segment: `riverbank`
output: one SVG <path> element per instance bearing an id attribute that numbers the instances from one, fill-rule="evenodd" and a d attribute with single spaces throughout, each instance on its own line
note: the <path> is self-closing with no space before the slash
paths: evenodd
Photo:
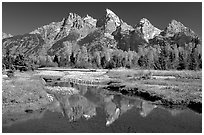
<path id="1" fill-rule="evenodd" d="M 98 87 L 101 87 L 110 91 L 115 91 L 125 95 L 135 96 L 139 96 L 147 100 L 154 102 L 155 104 L 159 104 L 171 107 L 188 107 L 198 112 L 202 113 L 202 71 L 169 71 L 147 70 L 140 70 L 126 69 L 122 68 L 120 69 L 107 70 L 99 69 L 93 72 L 93 71 L 74 70 L 70 69 L 64 71 L 62 70 L 52 71 L 54 70 L 39 70 L 32 72 L 26 72 L 22 73 L 18 72 L 15 73 L 13 78 L 8 78 L 4 76 L 2 84 L 3 84 L 2 90 L 3 102 L 3 114 L 7 112 L 13 112 L 20 111 L 26 113 L 30 111 L 38 110 L 42 108 L 51 102 L 49 96 L 46 91 L 47 83 L 64 82 L 70 81 L 73 83 L 83 85 L 90 85 Z"/>
<path id="2" fill-rule="evenodd" d="M 117 77 L 117 82 L 110 82 L 108 86 L 104 88 L 114 91 L 133 96 L 139 96 L 147 100 L 149 100 L 155 102 L 156 104 L 160 104 L 171 107 L 188 107 L 196 111 L 201 112 L 202 112 L 202 72 L 200 71 L 166 71 L 144 70 L 128 70 L 122 69 L 120 70 L 110 71 L 106 74 L 111 78 L 112 78 L 116 80 Z"/>
<path id="3" fill-rule="evenodd" d="M 40 79 L 34 76 L 33 77 L 34 72 L 25 72 L 23 73 L 19 72 L 15 72 L 13 77 L 10 78 L 5 75 L 3 76 L 2 83 L 2 107 L 3 123 L 9 124 L 11 120 L 12 121 L 18 121 L 18 119 L 21 119 L 21 115 L 23 117 L 30 117 L 30 114 L 36 111 L 40 111 L 46 108 L 46 107 L 50 102 L 50 100 L 46 93 L 44 89 L 44 85 Z M 14 116 L 13 114 L 19 114 Z"/>

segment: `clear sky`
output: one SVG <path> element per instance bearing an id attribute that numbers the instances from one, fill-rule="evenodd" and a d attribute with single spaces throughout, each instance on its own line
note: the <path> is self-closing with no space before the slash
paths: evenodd
<path id="1" fill-rule="evenodd" d="M 98 3 L 100 2 L 92 3 L 88 2 L 82 3 L 83 2 L 71 3 L 54 2 L 50 3 L 32 2 L 25 3 L 21 2 L 17 3 L 13 2 L 2 2 L 2 28 L 3 32 L 12 34 L 14 35 L 27 33 L 43 25 L 49 24 L 54 21 L 61 21 L 63 17 L 68 16 L 69 12 L 73 12 L 78 14 L 83 17 L 87 14 L 97 19 L 101 17 L 104 13 L 106 8 L 110 9 L 115 13 L 124 21 L 133 26 L 134 25 L 139 22 L 140 19 L 144 17 L 148 19 L 153 25 L 160 29 L 164 29 L 169 23 L 173 19 L 179 21 L 185 25 L 185 26 L 190 28 L 202 38 L 202 2 L 190 3 L 183 2 L 179 3 L 171 3 L 163 2 L 165 3 L 152 2 L 154 3 L 147 2 L 143 3 L 133 2 L 115 2 L 109 3 L 111 2 Z"/>

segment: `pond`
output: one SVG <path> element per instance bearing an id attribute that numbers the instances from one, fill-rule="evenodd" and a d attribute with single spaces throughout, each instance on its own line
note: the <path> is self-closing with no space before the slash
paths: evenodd
<path id="1" fill-rule="evenodd" d="M 58 93 L 54 94 L 54 98 L 52 103 L 44 109 L 34 112 L 28 113 L 28 116 L 19 116 L 16 114 L 19 120 L 11 122 L 6 124 L 3 121 L 3 133 L 24 133 L 22 132 L 31 133 L 45 133 L 43 132 L 52 133 L 108 133 L 132 133 L 137 132 L 141 133 L 158 132 L 168 133 L 169 132 L 173 133 L 176 132 L 202 132 L 202 114 L 197 113 L 189 109 L 184 109 L 166 108 L 162 106 L 156 105 L 148 101 L 142 99 L 138 97 L 130 97 L 98 88 L 72 84 L 68 83 L 61 83 L 56 85 L 71 87 L 70 86 L 80 90 L 79 94 L 70 95 L 62 94 Z"/>

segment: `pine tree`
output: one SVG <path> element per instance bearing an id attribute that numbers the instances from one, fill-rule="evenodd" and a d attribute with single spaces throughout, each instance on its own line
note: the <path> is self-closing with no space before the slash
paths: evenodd
<path id="1" fill-rule="evenodd" d="M 96 51 L 94 54 L 94 56 L 96 60 L 97 67 L 101 67 L 101 59 L 100 52 Z"/>
<path id="2" fill-rule="evenodd" d="M 87 63 L 88 61 L 88 55 L 87 48 L 84 46 L 82 46 L 82 54 L 83 56 L 82 57 L 84 62 Z"/>
<path id="3" fill-rule="evenodd" d="M 184 60 L 184 49 L 181 47 L 178 48 L 179 54 L 179 64 L 177 68 L 178 70 L 182 70 L 185 69 L 186 66 Z"/>
<path id="4" fill-rule="evenodd" d="M 146 54 L 147 60 L 147 68 L 152 69 L 154 68 L 154 55 L 153 48 L 150 46 L 148 49 L 147 56 Z"/>
<path id="5" fill-rule="evenodd" d="M 70 61 L 70 58 L 72 54 L 72 43 L 68 42 L 70 41 L 67 41 L 63 42 L 65 50 L 64 49 L 65 53 L 65 56 L 69 64 Z"/>

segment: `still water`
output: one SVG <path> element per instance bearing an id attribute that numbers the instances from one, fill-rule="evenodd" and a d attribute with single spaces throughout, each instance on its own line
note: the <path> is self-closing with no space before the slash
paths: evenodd
<path id="1" fill-rule="evenodd" d="M 192 111 L 188 109 L 169 109 L 153 104 L 150 102 L 143 100 L 138 97 L 129 97 L 125 96 L 115 93 L 93 87 L 88 87 L 79 85 L 75 85 L 71 84 L 72 86 L 80 91 L 79 94 L 70 95 L 58 93 L 53 94 L 54 98 L 52 103 L 44 109 L 34 112 L 28 113 L 27 115 L 11 114 L 9 120 L 3 116 L 3 133 L 10 132 L 23 133 L 21 132 L 34 133 L 42 133 L 46 132 L 53 133 L 64 133 L 68 132 L 75 133 L 87 133 L 96 132 L 103 133 L 110 132 L 123 133 L 146 132 L 144 133 L 153 132 L 165 132 L 163 133 L 172 132 L 202 132 L 202 115 Z M 70 84 L 66 83 L 57 84 L 57 85 L 64 86 L 70 86 Z"/>

